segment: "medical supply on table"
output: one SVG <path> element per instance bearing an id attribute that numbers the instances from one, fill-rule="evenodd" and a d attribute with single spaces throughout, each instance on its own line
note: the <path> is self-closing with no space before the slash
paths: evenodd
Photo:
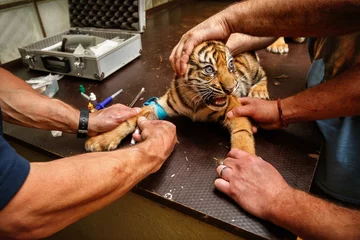
<path id="1" fill-rule="evenodd" d="M 79 90 L 81 93 L 85 93 L 85 89 L 83 85 L 81 85 L 79 86 Z"/>
<path id="2" fill-rule="evenodd" d="M 56 75 L 48 74 L 50 75 L 34 78 L 32 78 L 26 81 L 26 83 L 30 84 L 34 90 L 35 90 L 41 94 L 47 96 L 51 98 L 56 94 L 59 89 L 59 86 L 57 81 L 61 79 L 64 75 Z"/>
<path id="3" fill-rule="evenodd" d="M 129 107 L 133 107 L 134 105 L 140 97 L 145 91 L 145 88 L 142 88 L 140 91 L 129 105 Z M 129 144 L 133 145 L 137 142 L 135 140 L 133 137 L 131 140 L 131 143 Z M 140 133 L 140 130 L 137 126 L 134 133 Z"/>
<path id="4" fill-rule="evenodd" d="M 88 109 L 90 112 L 94 112 L 97 111 L 91 101 L 90 103 L 89 101 L 88 105 Z"/>
<path id="5" fill-rule="evenodd" d="M 96 96 L 92 91 L 89 96 L 88 110 L 91 112 L 93 112 L 97 111 L 96 108 L 97 105 L 96 100 Z"/>
<path id="6" fill-rule="evenodd" d="M 95 109 L 98 110 L 105 108 L 105 104 L 106 105 L 112 101 L 115 97 L 123 91 L 123 89 L 121 89 L 109 97 L 105 99 L 105 100 L 101 102 L 96 105 Z"/>
<path id="7" fill-rule="evenodd" d="M 82 92 L 81 91 L 81 95 L 88 100 L 91 98 L 86 94 Z"/>
<path id="8" fill-rule="evenodd" d="M 92 91 L 89 96 L 89 100 L 93 105 L 95 108 L 97 105 L 96 99 L 97 100 L 96 96 Z"/>
<path id="9" fill-rule="evenodd" d="M 140 91 L 129 105 L 129 107 L 133 107 L 134 105 L 143 93 L 145 90 L 143 87 Z"/>

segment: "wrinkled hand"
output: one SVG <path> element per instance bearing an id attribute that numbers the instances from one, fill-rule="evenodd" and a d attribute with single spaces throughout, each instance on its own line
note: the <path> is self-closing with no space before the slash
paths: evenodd
<path id="1" fill-rule="evenodd" d="M 184 34 L 181 38 L 179 42 L 174 48 L 169 58 L 172 67 L 175 72 L 178 76 L 182 76 L 186 73 L 186 68 L 189 58 L 195 47 L 204 41 L 209 40 L 225 40 L 229 37 L 231 32 L 229 27 L 224 19 L 224 11 L 223 11 L 209 18 L 203 22 L 199 24 Z"/>
<path id="2" fill-rule="evenodd" d="M 262 128 L 270 130 L 273 129 L 278 129 L 283 126 L 280 120 L 276 101 L 265 100 L 256 98 L 251 98 L 245 97 L 247 98 L 239 98 L 238 100 L 242 106 L 236 107 L 227 113 L 227 117 L 229 118 L 247 116 L 251 118 Z"/>
<path id="3" fill-rule="evenodd" d="M 148 153 L 159 158 L 160 158 L 161 165 L 169 156 L 173 150 L 177 139 L 176 133 L 176 129 L 175 125 L 167 121 L 161 120 L 148 120 L 142 116 L 138 118 L 137 124 L 140 129 L 141 133 L 134 133 L 133 136 L 134 140 L 138 142 L 147 142 L 151 145 Z M 156 171 L 162 166 L 160 165 L 154 170 Z"/>
<path id="4" fill-rule="evenodd" d="M 241 150 L 233 149 L 228 153 L 228 157 L 224 161 L 224 165 L 219 165 L 216 170 L 219 176 L 222 169 L 227 166 L 222 172 L 221 177 L 215 180 L 214 184 L 217 189 L 229 196 L 248 212 L 258 217 L 269 220 L 278 207 L 281 207 L 281 200 L 292 196 L 294 190 L 286 183 L 278 171 L 270 164 L 259 157 L 253 155 Z"/>
<path id="5" fill-rule="evenodd" d="M 109 131 L 115 128 L 120 124 L 130 118 L 137 115 L 142 110 L 139 108 L 131 108 L 121 104 L 115 104 L 111 106 L 95 112 L 90 114 L 89 118 L 88 131 L 88 136 L 94 136 L 100 133 Z"/>

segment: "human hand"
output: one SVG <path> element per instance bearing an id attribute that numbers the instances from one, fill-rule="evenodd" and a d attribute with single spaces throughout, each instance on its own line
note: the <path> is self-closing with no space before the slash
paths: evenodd
<path id="1" fill-rule="evenodd" d="M 290 197 L 294 191 L 285 181 L 277 170 L 270 164 L 259 157 L 253 155 L 238 149 L 233 149 L 228 153 L 228 157 L 224 161 L 223 165 L 219 165 L 216 170 L 220 178 L 216 179 L 214 183 L 216 188 L 230 197 L 243 208 L 250 213 L 265 220 L 270 220 L 279 206 L 280 208 L 282 200 Z"/>
<path id="2" fill-rule="evenodd" d="M 141 108 L 131 108 L 121 104 L 114 104 L 114 105 L 92 113 L 91 112 L 89 116 L 88 131 L 88 136 L 94 136 L 100 133 L 109 131 L 115 128 L 123 122 L 141 112 Z"/>
<path id="3" fill-rule="evenodd" d="M 273 129 L 278 129 L 283 126 L 280 120 L 279 115 L 278 109 L 276 101 L 272 101 L 255 98 L 245 97 L 247 98 L 239 98 L 238 100 L 242 106 L 235 107 L 227 113 L 227 117 L 229 118 L 246 116 L 250 117 L 261 127 L 268 130 Z"/>
<path id="4" fill-rule="evenodd" d="M 134 133 L 133 136 L 134 140 L 138 142 L 145 142 L 149 143 L 149 148 L 147 151 L 147 153 L 160 159 L 161 164 L 156 167 L 154 171 L 156 171 L 160 168 L 162 164 L 169 156 L 173 150 L 174 147 L 177 140 L 176 129 L 175 125 L 167 121 L 159 120 L 148 120 L 144 117 L 140 116 L 138 119 L 137 123 L 142 133 Z"/>
<path id="5" fill-rule="evenodd" d="M 187 65 L 189 58 L 195 47 L 204 41 L 209 40 L 226 40 L 230 35 L 231 31 L 228 25 L 225 20 L 225 12 L 223 11 L 209 18 L 191 29 L 183 35 L 178 43 L 174 48 L 169 58 L 172 67 L 175 72 L 178 76 L 182 76 L 185 74 Z"/>

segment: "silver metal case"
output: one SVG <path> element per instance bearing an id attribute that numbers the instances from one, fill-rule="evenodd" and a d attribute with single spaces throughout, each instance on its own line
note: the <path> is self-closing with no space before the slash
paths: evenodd
<path id="1" fill-rule="evenodd" d="M 67 31 L 61 33 L 44 39 L 29 45 L 18 48 L 23 61 L 31 69 L 74 76 L 101 81 L 131 61 L 140 56 L 142 48 L 141 41 L 141 33 L 145 28 L 145 0 L 140 0 L 136 1 L 130 0 L 114 0 L 98 1 L 69 0 L 70 19 L 72 28 Z M 42 50 L 62 41 L 63 36 L 69 34 L 84 34 L 109 39 L 113 39 L 117 37 L 125 40 L 116 47 L 98 56 L 76 55 L 72 53 L 50 50 Z M 131 4 L 137 4 L 137 13 L 126 11 L 133 5 L 129 6 Z M 127 20 L 129 19 L 134 22 L 133 15 L 137 17 L 138 22 L 130 24 Z M 112 27 L 124 27 L 127 29 L 115 29 Z"/>

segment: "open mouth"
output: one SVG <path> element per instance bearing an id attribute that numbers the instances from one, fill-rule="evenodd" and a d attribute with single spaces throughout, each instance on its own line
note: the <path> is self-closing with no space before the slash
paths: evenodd
<path id="1" fill-rule="evenodd" d="M 216 97 L 212 97 L 210 100 L 210 104 L 215 106 L 220 107 L 225 106 L 227 102 L 227 96 L 214 96 Z"/>

